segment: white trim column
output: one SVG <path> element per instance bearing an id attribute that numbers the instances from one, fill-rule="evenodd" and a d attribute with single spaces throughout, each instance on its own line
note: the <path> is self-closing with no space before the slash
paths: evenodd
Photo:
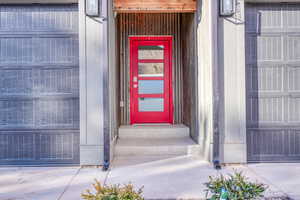
<path id="1" fill-rule="evenodd" d="M 215 48 L 216 38 L 217 36 L 215 31 L 217 19 L 217 2 L 215 1 L 199 0 L 197 6 L 197 20 L 196 24 L 197 28 L 197 44 L 198 86 L 198 102 L 199 136 L 199 144 L 201 148 L 200 152 L 202 159 L 212 161 L 213 149 L 213 69 L 217 63 L 214 61 L 216 60 L 215 55 L 216 50 Z"/>
<path id="2" fill-rule="evenodd" d="M 222 100 L 220 114 L 220 132 L 221 138 L 220 143 L 221 161 L 225 163 L 247 163 L 246 132 L 246 105 L 245 56 L 245 33 L 244 29 L 245 25 L 244 16 L 244 0 L 237 0 L 236 15 L 227 18 L 219 17 L 218 24 L 218 46 L 220 77 L 220 90 L 224 94 L 221 94 Z"/>
<path id="3" fill-rule="evenodd" d="M 107 21 L 99 17 L 89 17 L 85 15 L 85 0 L 79 0 L 79 35 L 80 57 L 80 165 L 103 165 L 104 149 L 104 105 L 104 75 L 108 59 L 107 56 Z M 106 9 L 106 1 L 102 0 L 103 8 Z"/>

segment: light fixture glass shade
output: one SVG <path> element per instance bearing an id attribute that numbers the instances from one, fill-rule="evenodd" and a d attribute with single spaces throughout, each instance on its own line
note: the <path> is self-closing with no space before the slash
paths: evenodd
<path id="1" fill-rule="evenodd" d="M 235 0 L 220 0 L 220 15 L 223 16 L 230 16 L 234 14 L 235 12 Z"/>
<path id="2" fill-rule="evenodd" d="M 100 0 L 85 0 L 86 4 L 85 9 L 86 7 L 85 12 L 86 10 L 86 15 L 91 16 L 99 16 L 99 9 L 100 11 L 99 4 L 100 6 L 99 1 Z"/>

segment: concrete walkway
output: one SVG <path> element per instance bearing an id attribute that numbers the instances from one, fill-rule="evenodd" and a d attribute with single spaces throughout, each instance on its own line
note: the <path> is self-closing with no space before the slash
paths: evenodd
<path id="1" fill-rule="evenodd" d="M 296 200 L 300 199 L 300 164 L 263 164 L 243 165 L 226 167 L 219 171 L 214 170 L 210 164 L 206 162 L 200 161 L 192 157 L 184 156 L 170 158 L 166 157 L 147 159 L 147 162 L 141 158 L 137 160 L 132 160 L 123 158 L 115 160 L 110 171 L 104 173 L 101 169 L 95 168 L 61 167 L 20 167 L 0 168 L 0 200 L 80 200 L 80 194 L 86 189 L 90 188 L 95 179 L 107 184 L 123 184 L 131 182 L 138 188 L 144 186 L 144 197 L 148 199 L 204 199 L 205 195 L 203 183 L 207 181 L 209 175 L 216 175 L 219 173 L 228 174 L 234 170 L 243 171 L 251 180 L 255 181 L 264 182 L 270 186 L 266 194 L 267 199 L 286 199 L 278 197 L 289 197 Z"/>

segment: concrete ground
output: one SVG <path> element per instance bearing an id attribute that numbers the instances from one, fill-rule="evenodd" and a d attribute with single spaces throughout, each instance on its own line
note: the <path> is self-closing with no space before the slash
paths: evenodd
<path id="1" fill-rule="evenodd" d="M 270 199 L 285 199 L 277 197 L 289 197 L 296 200 L 300 198 L 300 163 L 290 164 L 259 164 L 228 166 L 219 171 L 214 170 L 210 164 L 188 156 L 171 158 L 163 157 L 143 160 L 143 158 L 132 160 L 129 158 L 115 159 L 110 170 L 105 172 L 98 168 L 60 167 L 18 167 L 0 168 L 0 200 L 80 200 L 80 194 L 86 189 L 91 188 L 91 184 L 97 179 L 101 182 L 107 184 L 123 184 L 131 182 L 138 188 L 144 186 L 144 197 L 147 199 L 204 199 L 205 195 L 203 183 L 207 181 L 209 175 L 228 174 L 234 170 L 243 171 L 251 180 L 265 183 L 269 185 L 269 188 L 265 195 Z"/>

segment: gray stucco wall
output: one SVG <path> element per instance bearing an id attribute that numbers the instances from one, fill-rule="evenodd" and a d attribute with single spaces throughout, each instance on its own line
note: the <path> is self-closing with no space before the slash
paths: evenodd
<path id="1" fill-rule="evenodd" d="M 79 42 L 80 50 L 80 165 L 103 165 L 104 133 L 105 129 L 104 125 L 105 115 L 104 116 L 105 110 L 103 94 L 104 92 L 104 82 L 107 78 L 106 70 L 108 65 L 107 46 L 107 38 L 106 1 L 102 0 L 102 6 L 101 17 L 94 18 L 85 16 L 84 7 L 84 0 L 79 0 L 79 32 L 80 44 Z"/>

